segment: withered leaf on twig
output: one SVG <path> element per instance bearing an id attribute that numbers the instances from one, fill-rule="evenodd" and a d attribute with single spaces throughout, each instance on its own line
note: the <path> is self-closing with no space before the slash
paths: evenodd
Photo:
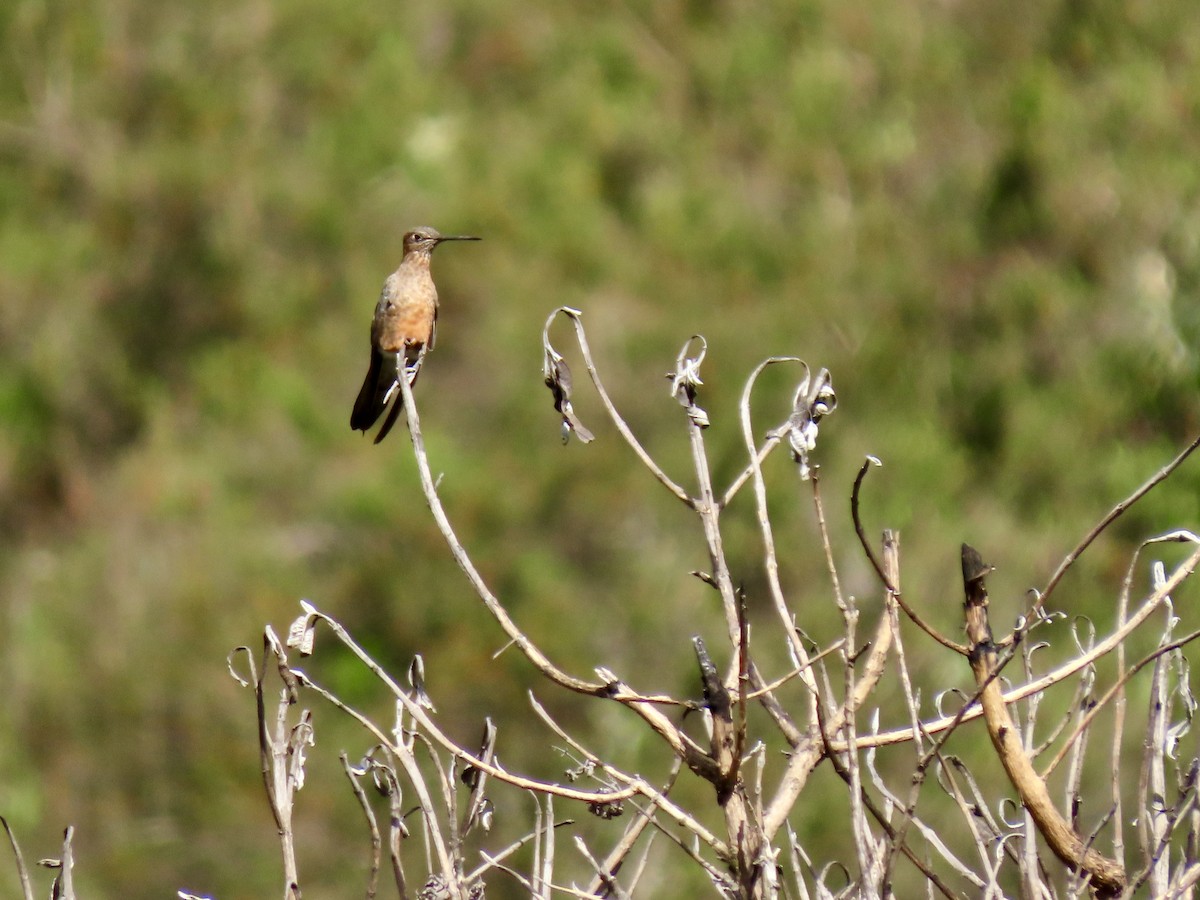
<path id="1" fill-rule="evenodd" d="M 807 373 L 794 394 L 792 414 L 776 433 L 787 439 L 793 458 L 799 465 L 801 479 L 807 480 L 810 474 L 809 454 L 815 449 L 819 424 L 822 419 L 836 409 L 837 401 L 828 369 L 822 367 L 814 377 Z"/>
<path id="2" fill-rule="evenodd" d="M 593 801 L 588 803 L 588 809 L 591 814 L 605 820 L 609 820 L 618 818 L 624 814 L 624 805 L 622 800 L 615 800 L 613 801 Z M 607 788 L 601 788 L 599 792 L 603 793 L 607 792 Z"/>
<path id="3" fill-rule="evenodd" d="M 553 392 L 555 410 L 562 416 L 562 440 L 566 445 L 573 430 L 583 443 L 589 443 L 594 440 L 594 435 L 582 423 L 574 412 L 571 401 L 572 377 L 569 367 L 562 355 L 557 352 L 549 341 L 549 327 L 558 310 L 547 319 L 543 331 L 543 372 L 545 385 Z M 564 307 L 562 310 L 577 316 L 579 311 Z"/>
<path id="4" fill-rule="evenodd" d="M 490 829 L 492 814 L 492 808 L 484 793 L 486 773 L 475 766 L 467 765 L 460 776 L 462 780 L 471 790 L 467 811 L 463 821 L 462 831 L 464 835 L 470 832 L 473 826 L 478 824 L 486 831 Z M 497 734 L 496 726 L 490 718 L 486 718 L 481 744 L 477 757 L 483 763 L 491 765 L 494 757 Z"/>
<path id="5" fill-rule="evenodd" d="M 408 679 L 415 692 L 416 701 L 419 706 L 432 712 L 436 712 L 435 707 L 425 688 L 425 669 L 422 654 L 416 654 L 410 664 L 408 675 Z"/>
<path id="6" fill-rule="evenodd" d="M 710 425 L 707 412 L 696 404 L 697 388 L 703 384 L 699 373 L 700 367 L 706 355 L 707 347 L 706 339 L 701 335 L 693 335 L 683 346 L 678 355 L 674 372 L 668 373 L 666 377 L 671 380 L 671 393 L 686 410 L 693 423 L 700 428 L 706 428 Z M 687 354 L 693 342 L 700 341 L 700 352 L 694 357 Z"/>
<path id="7" fill-rule="evenodd" d="M 313 653 L 315 642 L 315 628 L 319 615 L 314 607 L 306 600 L 300 600 L 303 614 L 291 623 L 288 631 L 287 646 L 298 650 L 302 656 L 308 656 Z"/>
<path id="8" fill-rule="evenodd" d="M 694 635 L 692 640 L 699 666 L 705 707 L 716 716 L 728 717 L 731 706 L 730 697 L 722 682 L 718 671 L 709 654 L 701 637 Z"/>

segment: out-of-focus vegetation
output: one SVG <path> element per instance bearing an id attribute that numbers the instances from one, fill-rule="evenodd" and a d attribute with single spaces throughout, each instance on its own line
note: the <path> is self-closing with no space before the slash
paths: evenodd
<path id="1" fill-rule="evenodd" d="M 709 443 L 725 477 L 741 465 L 734 405 L 747 371 L 766 354 L 796 354 L 831 369 L 842 405 L 822 436 L 823 489 L 849 590 L 876 591 L 846 525 L 849 479 L 867 452 L 886 462 L 867 489 L 869 519 L 902 530 L 906 590 L 946 632 L 956 628 L 957 544 L 967 538 L 999 566 L 992 592 L 1012 610 L 1098 517 L 1197 433 L 1200 257 L 1200 21 L 1191 2 L 516 4 L 462 0 L 434 4 L 105 0 L 80 3 L 10 0 L 0 6 L 0 665 L 0 805 L 33 857 L 50 853 L 65 822 L 77 824 L 78 879 L 90 897 L 166 896 L 180 886 L 225 897 L 270 895 L 278 881 L 277 850 L 258 775 L 252 702 L 225 674 L 227 651 L 295 615 L 297 597 L 313 596 L 398 672 L 421 650 L 440 709 L 466 740 L 486 712 L 501 722 L 501 757 L 545 777 L 562 768 L 542 732 L 520 728 L 530 674 L 514 655 L 490 659 L 500 639 L 450 562 L 421 502 L 403 428 L 379 448 L 348 429 L 349 409 L 366 365 L 368 318 L 406 227 L 425 223 L 486 240 L 439 250 L 440 338 L 417 392 L 445 501 L 474 557 L 528 631 L 581 671 L 605 663 L 639 686 L 695 693 L 688 636 L 716 613 L 706 589 L 686 573 L 705 564 L 692 521 L 633 463 L 581 384 L 576 406 L 599 440 L 563 448 L 540 374 L 540 324 L 555 305 L 580 307 L 613 394 L 651 450 L 682 477 L 687 462 L 679 411 L 662 376 L 689 334 L 705 333 Z M 341 784 L 335 752 L 367 740 L 320 709 L 313 776 L 299 800 L 301 872 L 316 895 L 331 894 L 366 857 L 355 805 Z M 1200 475 L 1193 464 L 1124 520 L 1057 596 L 1106 623 L 1132 541 L 1198 519 Z M 772 468 L 785 576 L 798 606 L 828 590 L 805 497 L 779 460 Z M 557 711 L 603 750 L 636 740 L 637 727 L 587 704 Z M 737 504 L 725 518 L 752 605 L 763 587 L 750 509 Z M 763 427 L 781 412 L 790 386 L 768 374 L 758 397 Z M 325 671 L 354 700 L 356 669 Z M 970 680 L 963 664 L 938 673 L 947 686 Z"/>

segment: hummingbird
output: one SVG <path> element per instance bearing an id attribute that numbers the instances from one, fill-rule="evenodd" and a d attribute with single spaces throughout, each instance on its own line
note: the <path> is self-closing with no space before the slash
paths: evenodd
<path id="1" fill-rule="evenodd" d="M 430 270 L 433 250 L 441 243 L 449 241 L 477 241 L 479 237 L 442 235 L 431 227 L 418 227 L 407 232 L 403 238 L 403 256 L 400 265 L 386 280 L 374 312 L 370 335 L 370 360 L 367 374 L 354 404 L 350 422 L 352 429 L 368 432 L 395 396 L 395 400 L 374 441 L 377 445 L 389 433 L 401 410 L 403 402 L 398 380 L 403 374 L 411 385 L 416 381 L 425 353 L 435 347 L 438 295 Z"/>

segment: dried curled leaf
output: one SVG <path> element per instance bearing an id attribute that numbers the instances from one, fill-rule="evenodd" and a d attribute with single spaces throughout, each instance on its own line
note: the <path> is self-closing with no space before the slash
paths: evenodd
<path id="1" fill-rule="evenodd" d="M 595 762 L 591 760 L 584 760 L 579 766 L 569 768 L 564 770 L 564 774 L 569 782 L 574 782 L 585 777 L 590 777 L 594 774 L 596 766 Z"/>
<path id="2" fill-rule="evenodd" d="M 703 639 L 697 635 L 693 635 L 692 640 L 699 667 L 704 700 L 704 707 L 717 716 L 728 717 L 731 703 L 729 694 L 721 680 L 718 670 L 707 650 Z"/>
<path id="3" fill-rule="evenodd" d="M 697 388 L 703 384 L 699 373 L 700 367 L 706 355 L 707 347 L 706 339 L 701 335 L 692 335 L 678 353 L 675 370 L 665 376 L 671 380 L 671 393 L 686 410 L 693 423 L 700 428 L 707 428 L 710 423 L 707 412 L 696 404 Z M 693 341 L 700 341 L 700 351 L 694 356 L 688 355 Z"/>
<path id="4" fill-rule="evenodd" d="M 264 630 L 264 653 L 268 653 L 274 657 L 276 668 L 279 676 L 283 682 L 289 704 L 297 702 L 299 691 L 299 684 L 296 673 L 289 667 L 284 646 L 279 640 L 272 627 L 268 624 Z M 259 691 L 262 687 L 261 681 L 259 682 Z"/>
<path id="5" fill-rule="evenodd" d="M 623 815 L 624 811 L 623 801 L 619 800 L 613 801 L 593 801 L 588 803 L 588 809 L 591 814 L 605 820 L 609 820 L 617 818 Z M 600 788 L 598 792 L 603 793 L 609 792 L 607 788 Z"/>
<path id="6" fill-rule="evenodd" d="M 490 828 L 493 815 L 492 805 L 485 795 L 486 773 L 473 765 L 467 765 L 461 775 L 462 782 L 470 788 L 471 792 L 461 832 L 466 835 L 477 823 L 486 833 Z M 491 765 L 494 758 L 497 733 L 496 727 L 490 718 L 485 718 L 484 730 L 477 757 L 483 763 Z"/>
<path id="7" fill-rule="evenodd" d="M 258 682 L 258 677 L 252 653 L 249 647 L 243 645 L 235 648 L 227 657 L 227 668 L 230 674 L 242 688 L 248 687 Z M 250 671 L 249 677 L 242 677 L 235 668 L 235 657 L 244 656 Z"/>
<path id="8" fill-rule="evenodd" d="M 779 436 L 785 438 L 799 467 L 801 479 L 807 480 L 810 476 L 809 454 L 815 449 L 820 421 L 836 409 L 837 401 L 829 371 L 822 367 L 815 376 L 807 373 L 797 389 L 793 401 L 793 410 L 788 419 L 777 432 Z"/>
<path id="9" fill-rule="evenodd" d="M 319 617 L 316 609 L 306 600 L 300 600 L 303 614 L 290 624 L 286 643 L 288 647 L 297 649 L 301 656 L 308 656 L 313 653 L 315 641 L 315 627 Z"/>
<path id="10" fill-rule="evenodd" d="M 557 352 L 549 341 L 549 327 L 559 309 L 547 319 L 543 332 L 543 373 L 545 385 L 553 392 L 555 410 L 562 416 L 562 441 L 567 444 L 572 430 L 584 444 L 594 440 L 594 435 L 582 423 L 574 412 L 571 401 L 572 377 L 569 367 L 562 355 Z M 561 311 L 576 317 L 580 315 L 579 311 L 564 306 Z"/>
<path id="11" fill-rule="evenodd" d="M 302 789 L 305 783 L 307 748 L 315 746 L 315 733 L 312 723 L 312 714 L 310 710 L 303 710 L 299 721 L 292 729 L 289 739 L 289 777 L 296 790 Z"/>
<path id="12" fill-rule="evenodd" d="M 425 688 L 425 671 L 423 657 L 419 654 L 415 654 L 408 671 L 408 679 L 415 692 L 415 699 L 419 706 L 432 712 L 436 712 L 435 707 Z"/>

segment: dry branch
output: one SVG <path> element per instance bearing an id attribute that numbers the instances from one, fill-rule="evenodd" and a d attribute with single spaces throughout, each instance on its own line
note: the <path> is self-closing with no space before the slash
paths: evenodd
<path id="1" fill-rule="evenodd" d="M 1118 897 L 1126 886 L 1127 878 L 1123 864 L 1099 853 L 1074 830 L 1053 804 L 1045 783 L 1037 773 L 1020 739 L 1018 731 L 1007 710 L 998 682 L 998 657 L 988 618 L 988 596 L 984 580 L 992 568 L 983 564 L 977 551 L 964 544 L 962 550 L 964 593 L 964 614 L 970 647 L 969 661 L 980 692 L 980 700 L 990 737 L 1009 779 L 1051 850 L 1071 869 L 1086 873 L 1099 897 Z"/>
<path id="2" fill-rule="evenodd" d="M 557 315 L 569 318 L 591 381 L 610 420 L 638 460 L 662 486 L 697 515 L 709 569 L 699 577 L 719 595 L 723 636 L 708 647 L 694 637 L 703 700 L 633 690 L 605 665 L 594 668 L 598 680 L 578 677 L 543 653 L 487 585 L 451 525 L 427 456 L 417 405 L 406 379 L 398 379 L 422 489 L 436 524 L 467 581 L 509 641 L 553 688 L 619 704 L 639 716 L 671 763 L 671 775 L 660 788 L 619 758 L 602 758 L 567 733 L 534 699 L 534 710 L 567 745 L 577 767 L 563 785 L 510 772 L 498 762 L 496 732 L 489 724 L 480 748 L 463 746 L 442 730 L 415 659 L 406 690 L 363 651 L 342 626 L 306 603 L 288 642 L 311 654 L 314 626 L 323 621 L 396 699 L 396 722 L 391 734 L 288 663 L 276 641 L 272 648 L 288 705 L 298 690 L 311 689 L 364 726 L 388 761 L 372 763 L 392 786 L 392 857 L 401 896 L 406 896 L 397 823 L 401 779 L 416 797 L 430 875 L 422 890 L 457 898 L 473 897 L 489 870 L 508 873 L 533 896 L 633 896 L 627 863 L 642 846 L 638 873 L 646 869 L 649 838 L 661 833 L 726 896 L 749 900 L 792 896 L 786 870 L 791 866 L 796 896 L 827 895 L 842 871 L 856 899 L 891 895 L 899 859 L 902 877 L 919 879 L 929 895 L 955 896 L 955 878 L 987 897 L 1003 897 L 1001 883 L 1015 867 L 1024 893 L 1053 899 L 1062 873 L 1045 871 L 1031 836 L 1035 827 L 1057 856 L 1084 880 L 1065 885 L 1069 897 L 1088 887 L 1101 897 L 1117 897 L 1131 881 L 1118 859 L 1105 858 L 1077 826 L 1090 722 L 1146 661 L 1128 670 L 1122 655 L 1117 682 L 1106 695 L 1095 687 L 1095 662 L 1123 645 L 1200 563 L 1200 546 L 1129 613 L 1128 582 L 1113 631 L 1102 638 L 1077 632 L 1075 657 L 1037 678 L 1031 632 L 1063 617 L 1042 612 L 1047 595 L 1102 528 L 1177 468 L 1199 440 L 1101 522 L 1063 564 L 1012 634 L 996 642 L 987 621 L 986 567 L 963 549 L 968 644 L 960 644 L 935 631 L 900 590 L 899 537 L 886 531 L 881 556 L 866 541 L 859 500 L 870 457 L 851 490 L 851 511 L 862 548 L 884 587 L 878 608 L 843 592 L 836 544 L 826 519 L 818 468 L 812 460 L 818 424 L 837 405 L 829 374 L 789 357 L 770 358 L 752 370 L 737 405 L 746 463 L 723 494 L 715 492 L 706 441 L 711 418 L 701 404 L 704 338 L 690 337 L 676 356 L 669 393 L 683 410 L 696 483 L 692 494 L 673 480 L 639 442 L 603 387 L 578 310 L 563 307 L 550 314 L 543 330 L 543 371 L 567 437 L 594 438 L 573 409 L 571 370 L 548 336 Z M 842 635 L 822 652 L 807 636 L 780 566 L 763 463 L 775 447 L 787 443 L 802 483 L 811 482 L 813 513 L 828 578 L 826 602 L 841 615 Z M 761 550 L 770 618 L 755 625 L 788 654 L 790 673 L 772 680 L 760 673 L 739 576 L 745 561 L 728 556 L 722 517 L 732 497 L 750 483 Z M 846 786 L 849 817 L 841 821 L 848 859 L 814 867 L 796 838 L 791 819 L 811 773 L 826 760 Z M 900 612 L 918 626 L 919 649 L 968 655 L 977 689 L 953 715 L 930 717 L 914 673 L 899 628 Z M 943 748 L 954 730 L 977 715 L 985 715 L 990 738 L 1021 801 L 1021 816 L 994 816 L 977 778 Z M 1070 817 L 1057 811 L 1031 762 L 1041 692 L 1077 676 L 1076 701 L 1042 745 L 1050 748 L 1076 722 L 1057 758 L 1070 754 L 1067 794 Z M 1188 781 L 1175 804 L 1151 821 L 1142 809 L 1147 866 L 1133 881 L 1150 880 L 1159 892 L 1180 892 L 1196 870 L 1191 856 L 1172 873 L 1166 855 L 1187 821 L 1200 825 L 1195 786 Z M 562 860 L 555 841 L 554 800 L 584 803 L 603 820 L 636 810 L 609 846 L 600 848 L 595 837 L 573 836 L 587 882 L 586 892 L 555 877 Z M 486 830 L 492 809 L 487 790 L 524 790 L 533 802 L 533 829 L 502 852 L 481 852 L 482 865 L 466 866 L 467 839 Z M 794 362 L 804 369 L 785 420 L 762 437 L 754 432 L 751 401 L 758 378 L 771 365 Z M 283 760 L 304 750 L 289 743 L 282 704 L 272 734 L 263 726 L 264 776 L 278 821 L 290 817 Z M 897 665 L 906 725 L 881 733 L 878 710 L 863 730 L 859 717 L 882 683 L 890 659 Z M 1179 727 L 1164 709 L 1149 722 L 1156 755 L 1149 756 L 1146 780 L 1160 798 L 1166 795 L 1165 735 Z M 358 781 L 369 765 L 352 768 L 343 760 L 372 835 L 369 896 L 374 894 L 380 860 L 380 832 Z M 895 767 L 876 764 L 880 749 L 899 742 L 914 744 L 906 791 L 888 786 Z M 713 787 L 708 808 L 668 795 L 684 766 Z M 998 675 L 1015 654 L 1002 658 L 996 649 L 1006 642 L 1022 649 L 1025 683 L 1004 695 Z M 923 804 L 931 770 L 939 801 L 964 817 L 967 828 L 947 828 Z M 704 716 L 708 743 L 683 731 L 680 710 Z M 520 872 L 504 861 L 526 844 L 533 862 Z M 1118 805 L 1095 828 L 1120 834 Z M 1033 697 L 1019 726 L 1006 703 Z M 1167 678 L 1159 665 L 1156 696 L 1167 706 Z M 878 615 L 867 640 L 860 639 L 861 615 Z M 790 678 L 805 687 L 797 702 L 785 702 Z M 933 690 L 933 708 L 958 692 Z M 582 775 L 596 780 L 595 791 L 572 783 Z M 839 651 L 841 677 L 825 660 Z M 781 773 L 770 761 L 779 750 L 786 756 Z M 746 709 L 753 700 L 768 714 L 755 717 Z M 705 826 L 722 815 L 724 835 Z"/>

